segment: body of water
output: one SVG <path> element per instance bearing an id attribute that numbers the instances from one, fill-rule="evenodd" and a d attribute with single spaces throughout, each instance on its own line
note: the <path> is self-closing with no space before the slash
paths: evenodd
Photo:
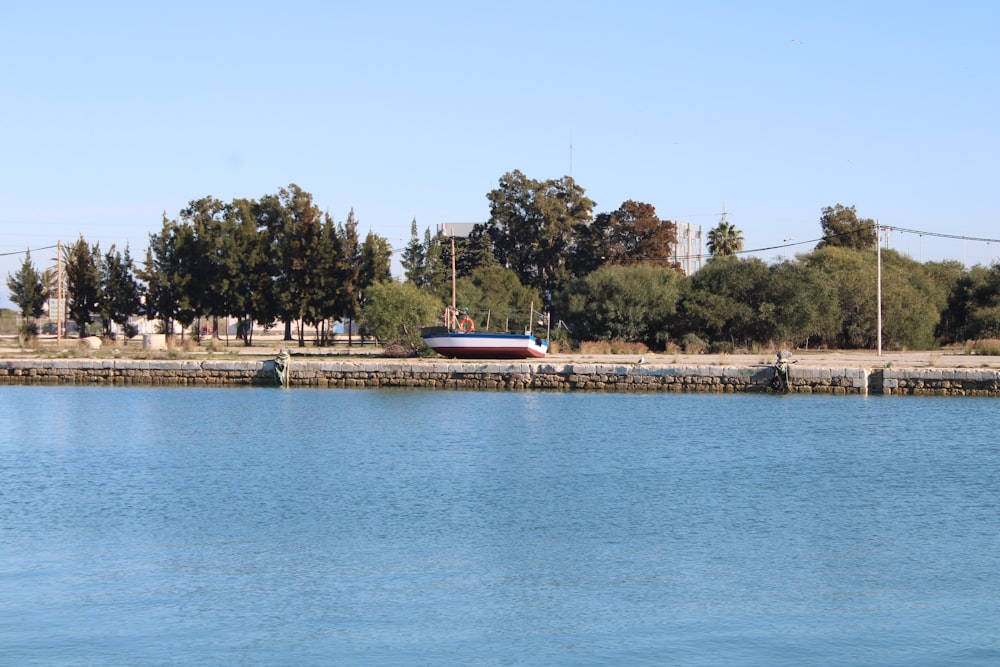
<path id="1" fill-rule="evenodd" d="M 0 387 L 0 664 L 519 665 L 1000 665 L 1000 404 L 995 399 L 674 394 L 499 393 L 432 391 L 51 387 Z"/>

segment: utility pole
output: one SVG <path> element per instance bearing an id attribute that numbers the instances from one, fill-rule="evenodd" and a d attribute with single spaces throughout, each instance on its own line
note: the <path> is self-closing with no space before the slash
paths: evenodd
<path id="1" fill-rule="evenodd" d="M 877 356 L 882 357 L 882 279 L 881 274 L 882 270 L 881 251 L 881 229 L 879 220 L 876 218 L 877 256 Z"/>
<path id="2" fill-rule="evenodd" d="M 63 284 L 62 265 L 62 249 L 61 240 L 57 240 L 57 332 L 57 349 L 61 348 L 61 343 L 63 320 L 63 299 L 62 288 Z"/>

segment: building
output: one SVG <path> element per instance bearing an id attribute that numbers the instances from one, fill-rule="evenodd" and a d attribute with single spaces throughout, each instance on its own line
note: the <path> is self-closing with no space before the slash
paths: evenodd
<path id="1" fill-rule="evenodd" d="M 676 227 L 677 242 L 673 245 L 673 254 L 685 275 L 691 275 L 702 267 L 703 257 L 703 231 L 701 226 L 689 223 L 677 222 Z"/>

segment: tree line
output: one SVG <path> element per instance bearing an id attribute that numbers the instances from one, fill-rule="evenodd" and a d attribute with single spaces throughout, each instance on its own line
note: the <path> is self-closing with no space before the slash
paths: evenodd
<path id="1" fill-rule="evenodd" d="M 822 239 L 811 252 L 771 264 L 741 255 L 744 234 L 724 219 L 708 233 L 709 262 L 692 276 L 684 275 L 675 255 L 676 223 L 658 218 L 653 205 L 629 199 L 613 211 L 594 214 L 595 204 L 571 177 L 538 181 L 514 170 L 499 179 L 498 187 L 488 193 L 490 217 L 466 238 L 454 239 L 425 230 L 421 239 L 416 220 L 411 222 L 411 238 L 400 256 L 404 274 L 398 282 L 389 275 L 393 250 L 387 240 L 370 231 L 362 242 L 353 210 L 339 223 L 315 205 L 310 194 L 292 184 L 273 195 L 225 202 L 209 197 L 191 201 L 173 220 L 164 215 L 160 232 L 150 234 L 144 262 L 135 266 L 128 249 L 103 251 L 81 238 L 65 250 L 68 314 L 82 332 L 99 315 L 109 334 L 112 322 L 126 328 L 129 316 L 141 315 L 162 321 L 165 332 L 206 320 L 216 332 L 218 318 L 236 317 L 240 339 L 251 345 L 254 326 L 284 325 L 286 337 L 304 346 L 307 326 L 314 328 L 316 343 L 328 342 L 332 321 L 353 321 L 407 353 L 420 349 L 419 327 L 433 323 L 452 296 L 452 266 L 457 276 L 455 298 L 490 329 L 524 329 L 530 312 L 546 311 L 556 339 L 569 346 L 592 340 L 641 342 L 651 349 L 724 350 L 778 345 L 853 348 L 872 347 L 876 336 L 875 225 L 841 204 L 821 209 Z M 926 349 L 940 344 L 1000 335 L 1000 267 L 966 267 L 956 262 L 919 263 L 892 251 L 883 251 L 883 339 L 889 348 Z M 7 279 L 13 299 L 27 319 L 40 316 L 53 279 L 34 270 L 28 253 L 20 271 Z"/>

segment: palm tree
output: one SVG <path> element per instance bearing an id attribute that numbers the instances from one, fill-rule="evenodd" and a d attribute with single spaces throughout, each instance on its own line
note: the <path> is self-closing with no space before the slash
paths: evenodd
<path id="1" fill-rule="evenodd" d="M 713 257 L 728 256 L 733 256 L 743 250 L 743 244 L 744 242 L 742 232 L 723 219 L 718 226 L 708 232 L 708 248 Z"/>

